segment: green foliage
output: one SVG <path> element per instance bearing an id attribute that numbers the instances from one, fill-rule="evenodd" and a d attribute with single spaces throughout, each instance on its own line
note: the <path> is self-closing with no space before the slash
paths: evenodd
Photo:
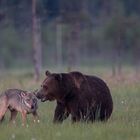
<path id="1" fill-rule="evenodd" d="M 22 35 L 22 39 L 21 36 L 16 30 L 16 29 L 11 26 L 9 26 L 6 28 L 1 29 L 0 36 L 0 45 L 1 43 L 0 51 L 0 55 L 1 61 L 0 59 L 1 67 L 7 67 L 5 68 L 9 67 L 8 68 L 12 66 L 13 65 L 14 65 L 19 61 L 17 60 L 21 60 L 25 57 L 25 53 L 29 54 L 28 53 L 29 50 L 30 52 L 31 48 L 29 48 L 29 44 L 25 44 L 28 42 L 25 43 L 24 41 L 24 37 Z"/>
<path id="2" fill-rule="evenodd" d="M 139 17 L 140 13 L 138 7 L 140 3 L 139 0 L 108 0 L 107 2 L 100 0 L 74 0 L 70 1 L 62 0 L 59 1 L 55 0 L 37 0 L 37 15 L 41 20 L 41 26 L 43 53 L 42 57 L 43 57 L 43 65 L 56 65 L 56 52 L 57 48 L 56 25 L 58 23 L 63 25 L 62 32 L 62 45 L 63 63 L 67 64 L 68 50 L 68 45 L 70 45 L 72 50 L 75 50 L 77 59 L 80 59 L 80 62 L 84 64 L 94 64 L 99 61 L 103 64 L 105 63 L 109 63 L 111 59 L 108 59 L 109 56 L 115 55 L 116 51 L 113 52 L 114 48 L 118 49 L 122 48 L 124 52 L 122 61 L 128 60 L 126 61 L 132 60 L 139 45 L 140 33 L 139 28 L 140 22 Z M 22 1 L 16 0 L 8 1 L 10 0 L 0 0 L 0 11 L 4 16 L 0 22 L 0 68 L 3 67 L 28 66 L 32 63 L 32 56 L 31 33 L 31 16 L 32 18 L 31 9 L 31 1 L 27 0 Z M 79 35 L 79 40 L 77 41 L 76 39 L 69 42 L 68 41 L 71 31 L 74 38 L 75 30 Z M 79 29 L 75 28 L 75 23 L 79 25 Z M 76 44 L 78 41 L 80 42 L 79 49 Z M 120 45 L 118 45 L 119 39 L 121 39 Z M 128 57 L 124 59 L 125 54 Z"/>
<path id="3" fill-rule="evenodd" d="M 130 46 L 133 44 L 136 44 L 140 38 L 140 18 L 138 16 L 134 15 L 132 15 L 129 20 L 128 22 L 130 22 L 129 28 L 127 30 L 127 36 L 129 41 L 131 41 Z"/>

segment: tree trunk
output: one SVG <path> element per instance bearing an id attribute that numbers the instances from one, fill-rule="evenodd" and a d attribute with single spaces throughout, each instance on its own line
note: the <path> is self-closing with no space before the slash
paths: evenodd
<path id="1" fill-rule="evenodd" d="M 71 32 L 68 32 L 67 45 L 67 55 L 68 65 L 68 69 L 67 67 L 68 71 L 69 73 L 71 71 L 74 64 L 75 58 L 73 51 L 74 48 L 72 44 L 71 36 Z"/>
<path id="2" fill-rule="evenodd" d="M 41 36 L 40 25 L 40 21 L 38 17 L 37 19 L 36 12 L 36 0 L 32 0 L 32 39 L 33 55 L 33 59 L 34 69 L 35 73 L 34 74 L 35 81 L 38 81 L 39 79 L 41 70 L 42 62 L 41 55 L 42 57 L 41 48 Z"/>
<path id="3" fill-rule="evenodd" d="M 71 71 L 73 66 L 76 66 L 74 65 L 78 64 L 80 55 L 79 53 L 80 45 L 80 25 L 79 21 L 75 21 L 75 22 L 70 24 L 71 31 L 69 33 L 68 52 L 68 71 Z"/>
<path id="4" fill-rule="evenodd" d="M 140 48 L 140 41 L 137 42 L 136 40 L 134 46 L 135 46 L 133 52 L 133 63 L 135 66 L 135 75 L 136 79 L 139 79 L 140 77 L 140 73 L 139 75 L 140 69 L 140 54 L 139 56 Z"/>
<path id="5" fill-rule="evenodd" d="M 4 14 L 0 13 L 0 21 L 4 19 L 5 15 L 4 17 Z"/>
<path id="6" fill-rule="evenodd" d="M 115 77 L 116 75 L 116 58 L 113 54 L 112 58 L 113 62 L 112 60 L 112 77 Z"/>
<path id="7" fill-rule="evenodd" d="M 75 64 L 78 65 L 79 65 L 80 61 L 81 54 L 80 51 L 80 45 L 81 47 L 80 42 L 81 42 L 80 39 L 80 34 L 81 28 L 80 21 L 77 21 L 74 26 L 74 35 L 75 33 L 74 38 L 74 43 L 75 51 L 74 49 L 75 54 L 75 58 L 76 60 Z"/>
<path id="8" fill-rule="evenodd" d="M 62 63 L 62 24 L 58 22 L 56 26 L 56 56 L 57 66 L 60 71 L 61 71 Z"/>
<path id="9" fill-rule="evenodd" d="M 122 75 L 122 47 L 123 43 L 121 39 L 121 34 L 118 38 L 118 41 L 115 43 L 119 46 L 116 47 L 116 54 L 117 66 L 117 70 L 118 74 L 117 77 L 118 75 L 121 79 Z"/>

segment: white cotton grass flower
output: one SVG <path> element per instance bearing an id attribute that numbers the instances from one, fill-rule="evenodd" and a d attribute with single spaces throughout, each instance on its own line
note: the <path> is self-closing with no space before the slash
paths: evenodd
<path id="1" fill-rule="evenodd" d="M 122 100 L 121 102 L 122 104 L 126 104 L 127 101 L 126 100 Z"/>
<path id="2" fill-rule="evenodd" d="M 133 121 L 132 123 L 132 127 L 135 127 L 135 123 Z"/>
<path id="3" fill-rule="evenodd" d="M 24 122 L 23 124 L 22 122 L 21 126 L 25 126 Z"/>
<path id="4" fill-rule="evenodd" d="M 15 134 L 12 134 L 11 138 L 12 136 L 12 139 L 15 139 Z"/>
<path id="5" fill-rule="evenodd" d="M 124 104 L 124 101 L 122 99 L 121 103 Z"/>
<path id="6" fill-rule="evenodd" d="M 40 122 L 39 118 L 38 120 L 34 120 L 34 123 L 37 123 L 35 122 L 39 123 L 40 123 Z"/>
<path id="7" fill-rule="evenodd" d="M 16 124 L 16 121 L 13 121 L 13 124 Z"/>

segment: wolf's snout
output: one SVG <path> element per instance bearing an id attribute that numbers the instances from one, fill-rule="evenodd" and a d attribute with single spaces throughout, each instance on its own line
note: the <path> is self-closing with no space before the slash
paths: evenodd
<path id="1" fill-rule="evenodd" d="M 38 92 L 37 91 L 36 97 L 39 99 L 43 98 L 42 97 L 42 95 Z"/>
<path id="2" fill-rule="evenodd" d="M 34 105 L 33 106 L 32 104 L 31 109 L 34 109 Z"/>

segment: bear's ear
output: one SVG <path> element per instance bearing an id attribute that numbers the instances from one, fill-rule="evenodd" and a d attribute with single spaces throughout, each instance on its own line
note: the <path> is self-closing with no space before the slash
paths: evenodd
<path id="1" fill-rule="evenodd" d="M 62 74 L 56 74 L 55 77 L 56 80 L 60 82 L 61 80 L 62 82 Z"/>
<path id="2" fill-rule="evenodd" d="M 52 74 L 47 70 L 45 73 L 46 76 L 48 76 Z"/>

